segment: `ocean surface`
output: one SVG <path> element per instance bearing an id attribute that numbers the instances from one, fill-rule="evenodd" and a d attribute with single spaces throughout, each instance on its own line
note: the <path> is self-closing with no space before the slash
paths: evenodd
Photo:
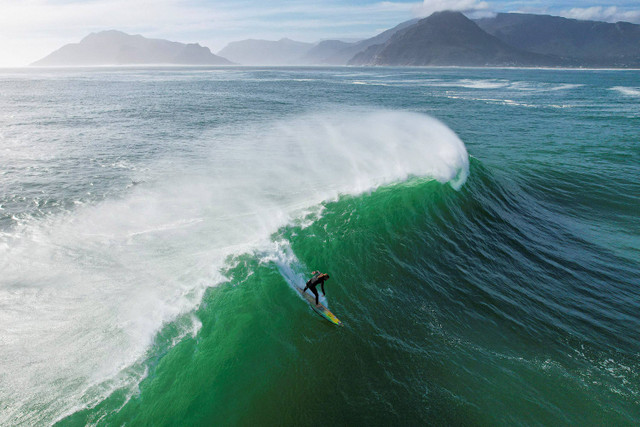
<path id="1" fill-rule="evenodd" d="M 229 68 L 0 69 L 0 425 L 218 426 L 291 425 L 630 425 L 640 425 L 640 71 L 422 68 Z M 337 328 L 316 314 L 296 292 L 315 269 L 331 274 L 323 300 L 345 325 Z"/>

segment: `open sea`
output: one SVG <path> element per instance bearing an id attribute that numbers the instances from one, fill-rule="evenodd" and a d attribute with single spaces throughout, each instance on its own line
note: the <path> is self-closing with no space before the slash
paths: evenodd
<path id="1" fill-rule="evenodd" d="M 640 424 L 640 71 L 428 68 L 282 68 L 132 67 L 83 69 L 0 69 L 0 425 L 125 426 L 517 425 L 597 425 L 636 426 Z M 331 274 L 323 300 L 344 325 L 338 328 L 317 315 L 294 289 L 304 283 L 314 269 Z"/>

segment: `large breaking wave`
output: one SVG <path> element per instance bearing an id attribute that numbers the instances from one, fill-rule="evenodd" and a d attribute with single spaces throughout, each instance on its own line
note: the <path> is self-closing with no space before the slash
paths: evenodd
<path id="1" fill-rule="evenodd" d="M 203 145 L 198 155 L 174 153 L 131 178 L 140 184 L 113 198 L 52 216 L 22 218 L 16 226 L 0 235 L 1 284 L 0 295 L 3 351 L 0 357 L 0 376 L 11 385 L 0 390 L 3 407 L 0 422 L 46 423 L 99 401 L 115 389 L 135 385 L 146 373 L 138 363 L 163 325 L 193 310 L 199 305 L 205 289 L 225 280 L 220 272 L 228 256 L 246 252 L 266 242 L 276 230 L 328 200 L 347 194 L 358 194 L 415 176 L 432 178 L 459 189 L 468 177 L 469 165 L 465 146 L 449 127 L 428 116 L 405 112 L 380 111 L 342 112 L 303 115 L 286 121 L 256 124 L 242 130 L 229 128 L 206 135 L 194 143 Z M 197 333 L 198 321 L 194 318 L 183 325 L 184 333 Z"/>

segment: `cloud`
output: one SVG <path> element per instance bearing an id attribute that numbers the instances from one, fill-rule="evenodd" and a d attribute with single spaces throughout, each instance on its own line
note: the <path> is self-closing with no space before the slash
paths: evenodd
<path id="1" fill-rule="evenodd" d="M 134 1 L 122 0 L 102 0 L 86 1 L 74 0 L 61 3 L 50 0 L 34 0 L 28 1 L 4 0 L 0 17 L 0 26 L 6 31 L 22 32 L 27 33 L 52 31 L 61 32 L 68 31 L 80 28 L 103 28 L 117 25 L 121 27 L 135 27 L 152 23 L 157 26 L 161 26 L 177 22 L 192 23 L 201 20 L 215 20 L 225 14 L 212 7 L 207 8 L 194 6 L 183 7 L 184 2 L 177 0 L 138 0 Z"/>
<path id="2" fill-rule="evenodd" d="M 416 15 L 421 17 L 430 15 L 435 12 L 446 10 L 459 11 L 466 14 L 477 15 L 481 15 L 492 14 L 491 10 L 488 3 L 484 1 L 472 0 L 424 0 L 422 5 L 415 8 L 414 12 Z"/>
<path id="3" fill-rule="evenodd" d="M 153 26 L 157 28 L 181 25 L 185 28 L 192 25 L 205 24 L 210 28 L 245 26 L 243 22 L 260 20 L 273 25 L 274 29 L 282 30 L 277 22 L 310 19 L 323 20 L 334 27 L 340 20 L 348 21 L 358 17 L 364 21 L 370 19 L 382 19 L 398 13 L 409 14 L 417 2 L 397 2 L 385 1 L 354 5 L 345 4 L 339 1 L 327 1 L 317 4 L 310 1 L 293 1 L 277 0 L 264 3 L 258 0 L 251 0 L 240 2 L 229 0 L 215 1 L 183 0 L 67 0 L 63 2 L 56 0 L 0 0 L 0 27 L 4 32 L 15 31 L 31 32 L 35 30 L 54 30 L 58 31 L 79 28 L 105 27 L 136 28 Z"/>
<path id="4" fill-rule="evenodd" d="M 640 10 L 622 10 L 615 6 L 606 7 L 598 6 L 583 8 L 574 8 L 560 12 L 561 16 L 582 20 L 591 20 L 611 22 L 624 21 L 640 23 Z"/>

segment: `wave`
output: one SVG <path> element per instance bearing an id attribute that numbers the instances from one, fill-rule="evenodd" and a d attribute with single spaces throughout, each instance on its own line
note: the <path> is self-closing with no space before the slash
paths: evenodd
<path id="1" fill-rule="evenodd" d="M 564 420 L 581 421 L 582 412 L 572 410 L 575 400 L 598 394 L 604 403 L 618 398 L 616 408 L 592 406 L 590 414 L 605 410 L 616 421 L 626 420 L 639 396 L 636 345 L 633 339 L 635 281 L 632 269 L 626 270 L 614 256 L 565 225 L 568 218 L 552 211 L 535 192 L 494 173 L 475 158 L 471 158 L 471 176 L 460 191 L 428 178 L 415 177 L 368 192 L 342 196 L 275 232 L 268 241 L 246 254 L 232 258 L 226 274 L 233 286 L 213 289 L 197 316 L 205 325 L 197 339 L 186 339 L 182 350 L 163 355 L 165 367 L 140 385 L 141 395 L 123 407 L 112 405 L 113 415 L 106 422 L 119 424 L 137 414 L 146 414 L 141 423 L 152 424 L 165 414 L 155 414 L 149 409 L 170 404 L 176 421 L 193 414 L 190 402 L 172 404 L 179 397 L 198 389 L 198 399 L 215 407 L 210 423 L 266 416 L 263 410 L 239 411 L 257 400 L 267 407 L 279 407 L 283 400 L 296 402 L 291 412 L 273 411 L 269 421 L 290 420 L 291 424 L 312 418 L 315 412 L 302 402 L 307 398 L 289 395 L 290 390 L 307 397 L 308 390 L 324 390 L 328 383 L 342 391 L 321 396 L 326 405 L 342 405 L 361 420 L 391 423 L 400 416 L 427 422 L 448 419 L 452 402 L 474 402 L 464 408 L 507 408 L 512 401 L 493 391 L 498 385 L 515 396 L 531 395 L 527 408 L 559 408 Z M 338 334 L 300 302 L 291 287 L 302 284 L 312 268 L 332 273 L 326 292 L 337 316 L 346 323 Z M 200 392 L 199 382 L 184 374 L 196 369 L 213 373 L 215 392 Z M 550 382 L 572 397 L 564 401 L 545 391 Z M 374 394 L 361 389 L 362 376 L 378 380 Z M 375 402 L 402 410 L 370 414 Z M 446 409 L 422 405 L 427 388 L 429 401 L 440 401 Z M 308 375 L 308 369 L 330 368 L 332 375 Z M 253 392 L 259 377 L 269 392 Z M 88 415 L 85 424 L 104 414 L 103 408 Z M 470 414 L 459 421 L 478 419 L 476 414 Z M 172 384 L 169 391 L 158 384 Z"/>
<path id="2" fill-rule="evenodd" d="M 623 95 L 631 97 L 640 97 L 640 88 L 638 87 L 627 87 L 615 86 L 617 87 L 612 87 L 611 90 L 616 91 Z"/>
<path id="3" fill-rule="evenodd" d="M 491 90 L 501 89 L 524 92 L 543 92 L 556 91 L 571 90 L 585 86 L 582 84 L 560 84 L 543 82 L 513 81 L 501 79 L 463 79 L 450 81 L 446 80 L 433 79 L 426 82 L 426 86 L 447 87 L 458 87 L 468 89 Z"/>
<path id="4" fill-rule="evenodd" d="M 451 418 L 450 404 L 463 401 L 465 410 L 499 408 L 486 422 L 505 420 L 500 417 L 513 401 L 494 391 L 498 385 L 516 397 L 526 393 L 532 397 L 521 417 L 532 408 L 561 412 L 563 419 L 578 423 L 584 412 L 572 410 L 575 400 L 597 395 L 606 403 L 617 398 L 618 406 L 602 408 L 593 398 L 588 414 L 605 411 L 615 422 L 629 421 L 639 394 L 635 334 L 637 267 L 624 262 L 571 226 L 568 212 L 554 212 L 538 188 L 499 175 L 471 156 L 469 180 L 458 190 L 425 176 L 415 176 L 368 191 L 341 195 L 277 229 L 265 240 L 225 261 L 224 275 L 231 285 L 211 289 L 194 315 L 205 325 L 195 340 L 187 336 L 178 352 L 156 347 L 146 364 L 153 373 L 140 384 L 140 396 L 115 398 L 107 405 L 78 415 L 79 424 L 91 424 L 107 414 L 104 422 L 117 425 L 134 418 L 142 424 L 154 424 L 167 415 L 173 420 L 193 419 L 214 424 L 222 420 L 236 424 L 258 417 L 269 424 L 285 419 L 296 425 L 315 416 L 304 402 L 307 391 L 339 387 L 341 393 L 321 396 L 326 405 L 344 406 L 361 420 L 391 424 L 399 415 L 428 422 Z M 341 333 L 334 333 L 301 302 L 291 287 L 302 284 L 312 268 L 332 273 L 326 292 L 335 314 L 346 324 Z M 291 412 L 239 409 L 257 401 L 275 408 L 294 399 Z M 362 377 L 377 378 L 376 393 L 362 392 Z M 556 384 L 571 399 L 563 400 L 545 390 L 548 383 Z M 374 403 L 403 410 L 370 414 Z M 332 375 L 308 375 L 308 370 L 331 367 Z M 442 408 L 421 405 L 427 388 L 429 401 L 442 402 Z M 194 411 L 191 399 L 207 403 L 207 411 Z M 154 412 L 153 408 L 171 406 L 171 414 Z M 462 424 L 480 416 L 474 413 L 458 419 Z M 257 383 L 266 385 L 267 392 L 255 391 Z M 163 367 L 155 368 L 158 358 L 163 358 Z"/>
<path id="5" fill-rule="evenodd" d="M 572 104 L 535 104 L 515 101 L 510 99 L 492 98 L 482 98 L 465 96 L 455 95 L 444 95 L 445 98 L 452 99 L 456 99 L 470 101 L 478 101 L 483 102 L 489 104 L 493 104 L 509 106 L 532 108 L 547 108 L 560 109 L 573 108 L 576 106 Z"/>
<path id="6" fill-rule="evenodd" d="M 383 82 L 375 81 L 353 81 L 352 84 L 355 85 L 360 85 L 379 86 L 389 86 L 389 84 Z"/>
<path id="7" fill-rule="evenodd" d="M 240 132 L 231 127 L 205 136 L 201 143 L 212 147 L 208 156 L 202 160 L 171 158 L 145 170 L 126 194 L 95 204 L 83 204 L 63 214 L 34 218 L 21 218 L 12 229 L 0 236 L 2 341 L 8 344 L 1 357 L 0 376 L 12 379 L 11 395 L 3 388 L 1 422 L 48 423 L 78 410 L 78 402 L 89 408 L 117 389 L 134 387 L 148 372 L 139 365 L 162 326 L 193 311 L 201 303 L 205 290 L 226 280 L 222 272 L 229 256 L 247 253 L 269 241 L 273 232 L 340 195 L 361 194 L 410 177 L 427 177 L 460 189 L 468 177 L 468 157 L 464 144 L 449 128 L 433 118 L 415 113 L 382 111 L 311 114 L 276 123 L 259 123 Z M 197 329 L 197 321 L 185 321 L 181 328 L 188 332 Z"/>
<path id="8" fill-rule="evenodd" d="M 450 82 L 443 84 L 446 85 L 474 89 L 496 89 L 505 88 L 509 86 L 510 82 L 503 80 L 483 80 L 463 79 L 456 82 Z"/>

